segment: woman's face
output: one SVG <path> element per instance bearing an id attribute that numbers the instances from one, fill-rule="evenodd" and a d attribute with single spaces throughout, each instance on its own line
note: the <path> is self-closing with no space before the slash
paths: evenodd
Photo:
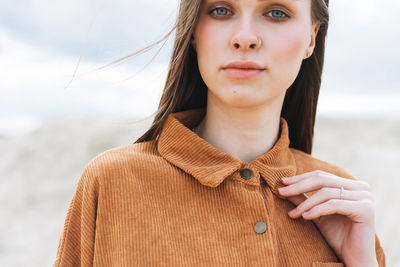
<path id="1" fill-rule="evenodd" d="M 193 44 L 197 52 L 198 64 L 201 75 L 208 88 L 208 95 L 226 104 L 239 108 L 257 107 L 267 104 L 281 96 L 282 101 L 286 91 L 294 81 L 300 69 L 302 61 L 314 47 L 316 34 L 319 26 L 311 23 L 311 0 L 203 0 L 200 10 L 199 18 L 195 28 Z M 251 61 L 257 63 L 261 69 L 257 70 L 242 69 L 250 67 L 240 65 L 229 68 L 224 68 L 228 64 L 237 61 Z"/>

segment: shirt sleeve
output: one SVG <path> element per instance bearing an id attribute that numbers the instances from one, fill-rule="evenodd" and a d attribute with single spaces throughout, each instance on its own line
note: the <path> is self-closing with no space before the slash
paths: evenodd
<path id="1" fill-rule="evenodd" d="M 89 172 L 87 167 L 82 174 L 68 210 L 61 236 L 59 242 L 56 259 L 52 267 L 77 266 L 93 266 L 93 258 L 95 239 L 96 218 L 98 198 L 98 178 Z"/>

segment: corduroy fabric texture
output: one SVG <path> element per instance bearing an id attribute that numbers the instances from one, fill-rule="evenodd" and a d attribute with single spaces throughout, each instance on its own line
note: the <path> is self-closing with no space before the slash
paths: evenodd
<path id="1" fill-rule="evenodd" d="M 343 266 L 312 221 L 290 218 L 287 213 L 296 206 L 278 194 L 277 188 L 281 186 L 280 178 L 320 169 L 345 178 L 356 179 L 341 167 L 314 158 L 307 154 L 289 147 L 288 123 L 281 117 L 279 139 L 270 151 L 248 163 L 240 160 L 215 148 L 190 130 L 199 123 L 205 113 L 205 109 L 195 109 L 171 114 L 166 121 L 159 139 L 115 148 L 98 155 L 84 169 L 68 211 L 54 264 L 55 267 L 78 266 L 284 266 L 333 267 Z M 380 266 L 385 266 L 384 252 L 376 235 L 377 260 Z M 257 222 L 264 222 L 268 229 L 262 234 L 257 233 L 254 227 Z M 252 170 L 253 176 L 249 179 L 242 178 L 239 171 L 246 168 Z"/>

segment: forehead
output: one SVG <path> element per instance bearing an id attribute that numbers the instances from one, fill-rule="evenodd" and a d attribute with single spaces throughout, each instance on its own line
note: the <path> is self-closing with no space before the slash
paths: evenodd
<path id="1" fill-rule="evenodd" d="M 253 1 L 260 2 L 268 2 L 277 1 L 275 0 L 255 0 Z M 297 3 L 298 2 L 302 2 L 302 0 L 285 0 L 285 1 Z M 238 2 L 245 1 L 247 2 L 252 0 L 232 0 L 234 2 Z M 211 1 L 213 0 L 204 0 L 201 2 L 206 2 Z"/>

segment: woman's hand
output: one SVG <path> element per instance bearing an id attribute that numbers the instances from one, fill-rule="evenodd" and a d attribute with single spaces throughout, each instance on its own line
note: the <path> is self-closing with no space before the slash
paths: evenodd
<path id="1" fill-rule="evenodd" d="M 328 243 L 345 264 L 350 267 L 355 266 L 378 266 L 375 249 L 374 200 L 370 190 L 370 186 L 366 182 L 347 179 L 322 171 L 318 170 L 287 178 L 283 178 L 282 181 L 286 186 L 279 189 L 279 193 L 298 207 L 289 212 L 289 217 L 296 218 L 302 217 L 307 220 L 312 220 L 316 225 Z M 303 193 L 314 191 L 315 190 L 320 190 L 309 197 Z"/>

